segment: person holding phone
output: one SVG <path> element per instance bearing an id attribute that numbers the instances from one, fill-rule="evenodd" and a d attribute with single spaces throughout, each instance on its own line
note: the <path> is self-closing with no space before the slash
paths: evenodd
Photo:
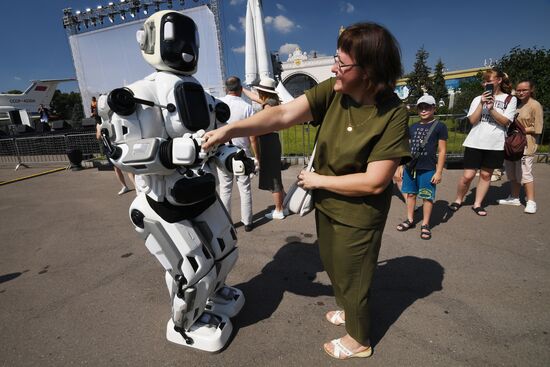
<path id="1" fill-rule="evenodd" d="M 486 216 L 487 212 L 482 204 L 489 188 L 493 171 L 498 168 L 502 167 L 504 159 L 504 143 L 508 126 L 515 117 L 517 101 L 510 93 L 512 88 L 507 74 L 496 68 L 483 72 L 483 85 L 485 89 L 482 95 L 475 97 L 471 104 L 467 117 L 472 127 L 463 144 L 465 148 L 464 155 L 464 168 L 463 175 L 458 181 L 456 199 L 449 205 L 449 209 L 455 213 L 461 206 L 478 169 L 480 173 L 472 210 L 479 216 Z"/>

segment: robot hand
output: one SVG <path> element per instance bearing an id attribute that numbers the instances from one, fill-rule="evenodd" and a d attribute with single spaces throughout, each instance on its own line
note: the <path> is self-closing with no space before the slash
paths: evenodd
<path id="1" fill-rule="evenodd" d="M 118 159 L 121 155 L 122 152 L 120 147 L 114 146 L 111 142 L 109 136 L 109 132 L 107 129 L 103 128 L 101 130 L 101 143 L 103 144 L 104 148 L 104 152 L 107 158 L 114 159 L 114 160 Z"/>
<path id="2" fill-rule="evenodd" d="M 235 176 L 249 175 L 255 172 L 255 162 L 252 158 L 247 157 L 244 150 L 241 150 L 233 156 L 232 161 L 232 171 Z"/>
<path id="3" fill-rule="evenodd" d="M 172 162 L 177 165 L 190 165 L 195 164 L 208 158 L 209 156 L 214 154 L 214 152 L 206 152 L 201 147 L 204 141 L 205 131 L 202 129 L 193 134 L 189 133 L 184 134 L 181 138 L 177 138 L 173 139 L 172 150 L 173 148 L 173 158 Z"/>

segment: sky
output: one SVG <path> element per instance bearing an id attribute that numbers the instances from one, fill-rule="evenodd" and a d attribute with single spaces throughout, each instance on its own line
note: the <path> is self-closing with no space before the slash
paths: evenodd
<path id="1" fill-rule="evenodd" d="M 304 51 L 328 56 L 335 53 L 338 31 L 340 27 L 363 21 L 372 21 L 385 25 L 394 35 L 400 44 L 405 74 L 412 71 L 416 53 L 421 46 L 429 53 L 428 66 L 433 67 L 440 58 L 448 70 L 464 69 L 482 66 L 505 55 L 514 47 L 528 48 L 533 47 L 550 49 L 550 0 L 530 0 L 522 2 L 505 0 L 490 3 L 477 0 L 430 0 L 413 2 L 393 0 L 374 1 L 370 0 L 263 0 L 264 17 L 268 48 L 279 53 L 282 61 L 286 61 L 288 54 L 298 46 Z M 2 31 L 0 35 L 0 92 L 16 89 L 25 90 L 33 79 L 58 79 L 76 77 L 67 36 L 62 24 L 63 9 L 71 7 L 74 11 L 108 4 L 103 0 L 1 0 L 0 7 L 2 18 Z M 219 0 L 221 12 L 222 39 L 227 74 L 244 77 L 244 49 L 245 37 L 243 25 L 246 9 L 246 0 Z M 79 89 L 76 82 L 62 83 L 59 88 L 66 92 Z"/>

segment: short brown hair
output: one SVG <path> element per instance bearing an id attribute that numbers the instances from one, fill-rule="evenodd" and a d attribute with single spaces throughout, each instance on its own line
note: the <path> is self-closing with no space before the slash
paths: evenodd
<path id="1" fill-rule="evenodd" d="M 401 60 L 401 54 L 398 42 L 392 34 L 384 27 L 378 24 L 369 22 L 357 23 L 345 29 L 340 35 L 338 39 L 338 48 L 351 56 L 358 65 L 364 69 L 367 74 L 370 83 L 368 88 L 374 91 L 378 102 L 389 94 L 392 94 L 396 84 L 397 79 L 402 75 L 403 71 Z"/>

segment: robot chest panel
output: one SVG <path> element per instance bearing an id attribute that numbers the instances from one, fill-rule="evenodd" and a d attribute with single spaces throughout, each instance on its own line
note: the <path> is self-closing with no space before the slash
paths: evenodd
<path id="1" fill-rule="evenodd" d="M 214 107 L 213 100 L 209 95 L 205 94 L 201 85 L 193 82 L 188 82 L 184 81 L 176 85 L 168 97 L 169 102 L 176 106 L 176 111 L 167 113 L 166 120 L 167 130 L 178 135 L 185 133 L 193 133 L 202 129 L 207 131 L 213 129 L 214 115 Z"/>

